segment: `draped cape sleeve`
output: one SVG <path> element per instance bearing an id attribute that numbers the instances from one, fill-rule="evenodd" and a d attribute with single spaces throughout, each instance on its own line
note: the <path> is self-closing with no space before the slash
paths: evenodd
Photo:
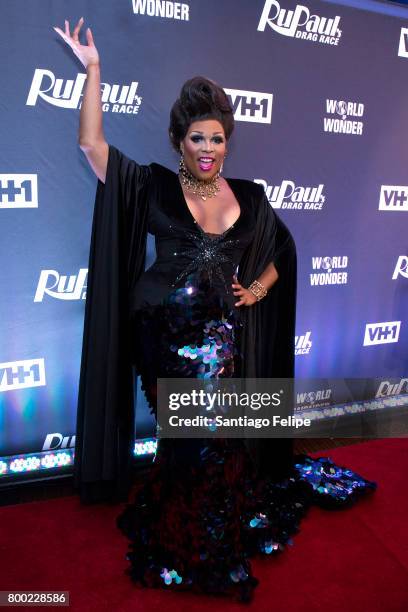
<path id="1" fill-rule="evenodd" d="M 274 263 L 278 273 L 278 280 L 269 290 L 265 298 L 241 311 L 243 329 L 241 341 L 242 365 L 242 377 L 251 378 L 294 378 L 295 374 L 294 348 L 296 315 L 297 267 L 297 256 L 295 243 L 290 231 L 271 206 L 261 185 L 250 183 L 249 188 L 256 213 L 256 223 L 253 241 L 243 256 L 239 266 L 238 281 L 247 288 L 253 280 L 257 279 L 269 263 Z M 285 477 L 290 468 L 293 457 L 293 440 L 289 438 L 266 438 L 264 439 L 247 439 L 246 443 L 254 458 L 260 472 L 272 477 Z"/>
<path id="2" fill-rule="evenodd" d="M 130 355 L 129 312 L 129 295 L 145 266 L 149 195 L 152 183 L 152 167 L 137 164 L 110 144 L 105 184 L 98 180 L 93 217 L 90 248 L 77 411 L 74 472 L 74 484 L 83 503 L 126 500 L 129 491 L 134 443 L 134 422 L 133 375 Z"/>
<path id="3" fill-rule="evenodd" d="M 244 354 L 243 376 L 256 378 L 281 377 L 294 378 L 294 344 L 296 312 L 297 266 L 296 246 L 290 231 L 271 206 L 261 186 L 251 184 L 255 204 L 256 216 L 255 234 L 252 243 L 243 256 L 239 266 L 239 281 L 246 287 L 259 277 L 269 263 L 274 262 L 279 276 L 277 281 L 268 292 L 267 296 L 253 306 L 242 311 L 245 332 L 242 339 L 242 350 Z"/>

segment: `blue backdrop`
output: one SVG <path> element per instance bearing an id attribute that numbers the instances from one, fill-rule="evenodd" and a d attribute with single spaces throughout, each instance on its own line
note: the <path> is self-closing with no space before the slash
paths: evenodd
<path id="1" fill-rule="evenodd" d="M 376 12 L 354 8 L 339 2 L 276 0 L 216 0 L 180 2 L 145 0 L 86 1 L 17 0 L 2 3 L 1 87 L 0 217 L 2 257 L 0 339 L 0 456 L 73 446 L 89 246 L 96 179 L 77 143 L 79 111 L 86 74 L 81 64 L 52 28 L 68 18 L 72 28 L 81 14 L 92 29 L 102 65 L 105 134 L 108 141 L 141 163 L 158 162 L 176 170 L 179 160 L 170 147 L 167 134 L 169 110 L 185 80 L 199 73 L 220 82 L 230 96 L 237 122 L 223 174 L 261 182 L 273 206 L 291 230 L 298 248 L 298 296 L 296 352 L 296 374 L 300 377 L 403 377 L 407 371 L 408 311 L 408 144 L 405 127 L 408 119 L 408 9 L 378 2 L 357 3 Z M 137 399 L 137 436 L 151 435 L 153 422 L 140 392 Z M 149 240 L 149 266 L 155 255 Z"/>

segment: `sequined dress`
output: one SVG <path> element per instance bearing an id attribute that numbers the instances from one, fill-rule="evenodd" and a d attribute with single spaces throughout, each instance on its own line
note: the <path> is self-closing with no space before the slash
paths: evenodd
<path id="1" fill-rule="evenodd" d="M 255 555 L 276 556 L 292 543 L 302 518 L 312 504 L 338 509 L 354 503 L 360 495 L 375 490 L 376 484 L 344 467 L 335 465 L 328 456 L 314 459 L 306 455 L 297 455 L 283 477 L 260 476 L 242 439 L 201 439 L 162 439 L 146 480 L 117 519 L 117 525 L 130 541 L 126 557 L 129 562 L 127 572 L 135 583 L 150 587 L 234 596 L 241 601 L 250 601 L 258 581 L 252 572 L 250 559 Z M 240 200 L 241 213 L 236 222 L 221 235 L 205 233 L 195 221 L 183 200 L 181 187 L 175 186 L 184 219 L 157 213 L 150 226 L 156 240 L 156 261 L 140 278 L 133 296 L 133 358 L 152 412 L 157 410 L 156 377 L 239 377 L 243 358 L 240 348 L 241 320 L 231 288 L 232 277 L 245 250 L 250 247 L 255 225 L 254 212 Z"/>

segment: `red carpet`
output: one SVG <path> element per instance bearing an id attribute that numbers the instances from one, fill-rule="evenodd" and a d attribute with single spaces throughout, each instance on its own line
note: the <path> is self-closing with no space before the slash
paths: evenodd
<path id="1" fill-rule="evenodd" d="M 129 563 L 125 560 L 127 541 L 115 527 L 115 518 L 123 506 L 81 506 L 76 496 L 38 502 L 0 507 L 2 533 L 0 547 L 0 590 L 70 590 L 71 610 L 153 612 L 164 609 L 168 612 L 195 612 L 245 610 L 284 612 L 405 612 L 408 608 L 408 439 L 386 439 L 316 452 L 313 456 L 328 455 L 338 464 L 345 465 L 378 483 L 378 491 L 349 510 L 325 511 L 313 506 L 302 522 L 300 532 L 293 537 L 294 543 L 279 557 L 252 560 L 254 574 L 260 581 L 254 600 L 249 606 L 221 598 L 137 588 L 123 572 Z"/>

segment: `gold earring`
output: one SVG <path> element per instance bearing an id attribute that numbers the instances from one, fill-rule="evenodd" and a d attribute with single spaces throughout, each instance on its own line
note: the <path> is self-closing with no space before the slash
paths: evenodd
<path id="1" fill-rule="evenodd" d="M 227 155 L 227 153 L 225 153 L 223 162 L 222 163 L 220 167 L 219 173 L 221 174 L 223 170 L 223 165 L 225 158 Z"/>

